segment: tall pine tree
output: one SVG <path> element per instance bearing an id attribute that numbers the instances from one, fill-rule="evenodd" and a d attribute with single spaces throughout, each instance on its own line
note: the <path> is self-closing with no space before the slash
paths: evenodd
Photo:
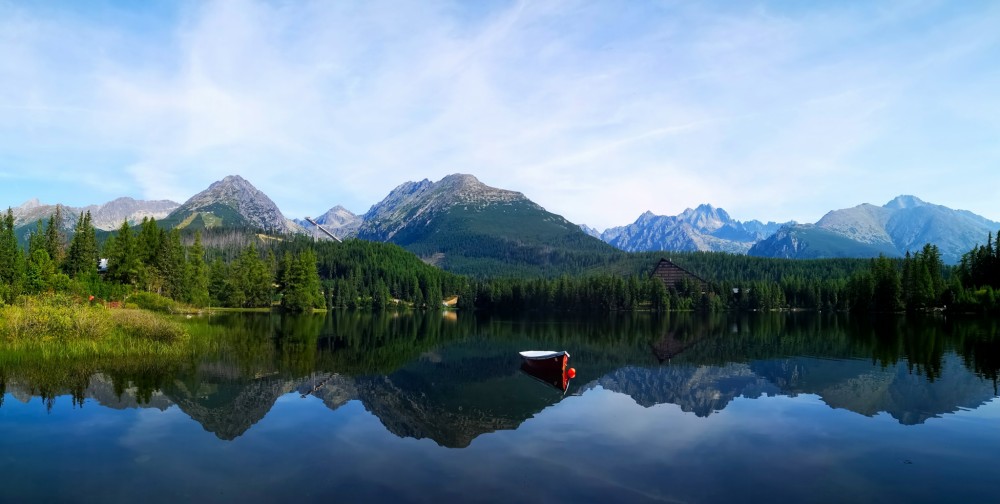
<path id="1" fill-rule="evenodd" d="M 204 255 L 204 249 L 201 242 L 201 235 L 200 230 L 195 233 L 194 242 L 188 251 L 187 264 L 187 294 L 186 301 L 195 306 L 202 307 L 208 305 L 210 300 L 209 291 L 209 277 L 208 268 L 205 262 Z"/>
<path id="2" fill-rule="evenodd" d="M 137 252 L 136 239 L 126 220 L 122 223 L 115 238 L 108 245 L 108 278 L 119 283 L 130 285 L 134 285 L 139 282 L 142 268 L 142 264 Z"/>
<path id="3" fill-rule="evenodd" d="M 3 218 L 0 227 L 0 302 L 11 303 L 20 292 L 23 285 L 23 280 L 25 272 L 25 258 L 18 244 L 14 228 L 14 218 L 12 209 L 8 208 L 6 214 Z"/>
<path id="4" fill-rule="evenodd" d="M 95 274 L 97 270 L 97 265 L 99 258 L 98 246 L 96 238 L 96 232 L 92 224 L 91 215 L 88 211 L 80 215 L 74 230 L 74 235 L 71 241 L 64 264 L 64 271 L 69 275 L 74 278 Z"/>

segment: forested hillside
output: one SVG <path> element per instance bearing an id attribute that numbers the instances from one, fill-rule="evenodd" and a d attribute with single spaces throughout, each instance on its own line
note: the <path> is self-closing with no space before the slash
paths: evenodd
<path id="1" fill-rule="evenodd" d="M 793 309 L 888 312 L 945 309 L 953 311 L 987 311 L 999 309 L 996 291 L 1000 286 L 1000 251 L 989 234 L 984 244 L 966 253 L 957 268 L 943 265 L 940 252 L 933 244 L 903 258 L 790 260 L 753 257 L 724 253 L 672 253 L 669 260 L 705 281 L 666 285 L 649 277 L 653 267 L 666 254 L 592 250 L 550 257 L 560 274 L 539 274 L 535 268 L 499 267 L 494 275 L 462 276 L 439 269 L 397 245 L 353 239 L 338 243 L 291 235 L 269 235 L 250 229 L 167 231 L 150 218 L 133 228 L 126 222 L 102 244 L 87 212 L 80 216 L 71 237 L 61 231 L 55 216 L 29 236 L 25 249 L 19 246 L 9 210 L 0 227 L 0 300 L 10 304 L 26 293 L 64 292 L 111 301 L 151 302 L 151 295 L 198 307 L 217 306 L 256 308 L 281 307 L 292 312 L 318 308 L 391 309 L 438 309 L 446 298 L 456 299 L 458 308 L 501 311 L 758 310 Z M 106 271 L 97 270 L 100 258 L 107 259 Z"/>

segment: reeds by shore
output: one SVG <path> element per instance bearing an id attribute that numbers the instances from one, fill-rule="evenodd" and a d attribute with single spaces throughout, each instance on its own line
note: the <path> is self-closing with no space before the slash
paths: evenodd
<path id="1" fill-rule="evenodd" d="M 100 304 L 77 300 L 62 294 L 26 298 L 16 304 L 0 307 L 0 353 L 9 359 L 13 356 L 53 358 L 106 357 L 126 358 L 157 355 L 168 356 L 179 355 L 186 348 L 189 336 L 182 325 L 166 316 L 139 309 L 109 308 Z"/>

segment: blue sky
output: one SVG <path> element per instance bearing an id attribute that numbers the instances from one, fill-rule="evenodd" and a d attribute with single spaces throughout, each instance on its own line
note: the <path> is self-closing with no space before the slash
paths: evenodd
<path id="1" fill-rule="evenodd" d="M 901 193 L 1000 219 L 1000 3 L 968 1 L 792 2 L 508 1 L 268 2 L 243 0 L 174 2 L 0 2 L 0 206 L 15 206 L 30 198 L 75 205 L 101 203 L 119 196 L 182 201 L 226 175 L 238 173 L 269 195 L 289 217 L 316 215 L 339 203 L 360 214 L 403 181 L 470 172 L 489 185 L 520 191 L 552 212 L 601 229 L 631 222 L 644 211 L 670 215 L 705 202 L 724 208 L 737 219 L 813 222 L 829 210 L 867 202 L 881 205 Z"/>

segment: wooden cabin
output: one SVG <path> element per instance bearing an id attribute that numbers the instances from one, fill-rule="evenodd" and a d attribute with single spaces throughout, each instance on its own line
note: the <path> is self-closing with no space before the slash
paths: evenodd
<path id="1" fill-rule="evenodd" d="M 661 258 L 651 274 L 651 278 L 657 278 L 662 281 L 668 289 L 674 287 L 679 283 L 685 280 L 689 280 L 698 284 L 703 292 L 707 289 L 707 282 L 700 277 L 680 267 L 668 259 Z"/>

